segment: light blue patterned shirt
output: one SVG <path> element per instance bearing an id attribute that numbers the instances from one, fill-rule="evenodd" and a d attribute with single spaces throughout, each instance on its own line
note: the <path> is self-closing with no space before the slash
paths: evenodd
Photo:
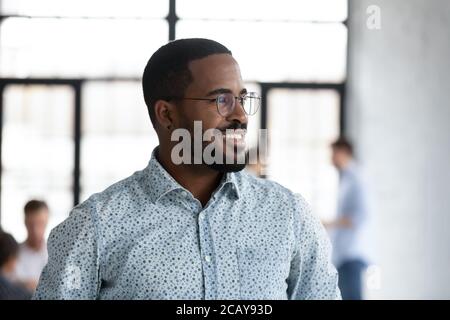
<path id="1" fill-rule="evenodd" d="M 337 274 L 330 260 L 328 238 L 318 219 L 311 214 L 303 198 L 274 182 L 256 178 L 244 172 L 224 174 L 222 181 L 205 207 L 170 176 L 159 163 L 153 154 L 148 166 L 75 207 L 68 218 L 51 232 L 48 243 L 49 260 L 41 275 L 34 299 L 339 299 L 340 295 L 337 285 Z"/>

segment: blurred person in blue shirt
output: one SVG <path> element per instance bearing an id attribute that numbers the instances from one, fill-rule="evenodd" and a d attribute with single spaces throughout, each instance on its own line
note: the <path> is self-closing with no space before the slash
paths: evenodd
<path id="1" fill-rule="evenodd" d="M 361 300 L 363 296 L 363 273 L 371 261 L 372 247 L 371 220 L 367 188 L 361 173 L 353 157 L 353 145 L 345 138 L 340 138 L 332 144 L 332 162 L 339 172 L 339 183 L 337 209 L 336 219 L 330 222 L 324 222 L 324 226 L 330 231 L 332 245 L 333 247 L 332 254 L 333 262 L 338 271 L 339 277 L 339 286 L 343 299 L 354 300 Z"/>

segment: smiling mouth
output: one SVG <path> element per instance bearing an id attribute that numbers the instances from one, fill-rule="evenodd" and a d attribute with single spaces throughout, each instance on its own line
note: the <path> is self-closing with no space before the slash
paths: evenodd
<path id="1" fill-rule="evenodd" d="M 247 131 L 246 129 L 229 129 L 225 130 L 221 130 L 222 135 L 227 139 L 245 139 L 245 138 Z"/>
<path id="2" fill-rule="evenodd" d="M 224 145 L 225 143 L 225 148 L 228 149 L 232 148 L 234 152 L 240 152 L 244 150 L 246 145 L 245 139 L 246 135 L 246 130 L 244 129 L 240 129 L 230 130 L 230 129 L 226 131 L 222 131 L 223 139 Z"/>

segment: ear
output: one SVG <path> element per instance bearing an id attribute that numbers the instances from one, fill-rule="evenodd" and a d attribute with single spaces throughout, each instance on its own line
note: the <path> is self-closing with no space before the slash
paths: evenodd
<path id="1" fill-rule="evenodd" d="M 173 123 L 174 109 L 174 105 L 167 101 L 163 100 L 157 100 L 154 106 L 155 116 L 155 118 L 156 122 L 162 127 L 167 129 L 171 127 Z"/>

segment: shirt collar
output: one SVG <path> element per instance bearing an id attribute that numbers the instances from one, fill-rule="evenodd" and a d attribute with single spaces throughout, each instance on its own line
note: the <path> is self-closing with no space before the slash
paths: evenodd
<path id="1" fill-rule="evenodd" d="M 345 172 L 352 172 L 356 170 L 356 164 L 354 160 L 350 160 L 347 165 L 343 170 Z"/>
<path id="2" fill-rule="evenodd" d="M 222 189 L 228 189 L 237 199 L 240 198 L 240 191 L 238 181 L 238 177 L 239 173 L 233 172 L 228 172 L 223 175 L 221 182 L 216 190 L 213 194 L 217 194 L 217 193 L 221 192 Z"/>
<path id="3" fill-rule="evenodd" d="M 158 146 L 153 151 L 148 165 L 146 169 L 147 173 L 150 197 L 152 202 L 155 203 L 162 197 L 178 189 L 188 191 L 183 187 L 167 172 L 156 158 L 156 153 Z M 217 194 L 227 189 L 239 199 L 240 194 L 237 176 L 240 173 L 229 172 L 225 173 L 219 185 L 213 195 Z"/>

